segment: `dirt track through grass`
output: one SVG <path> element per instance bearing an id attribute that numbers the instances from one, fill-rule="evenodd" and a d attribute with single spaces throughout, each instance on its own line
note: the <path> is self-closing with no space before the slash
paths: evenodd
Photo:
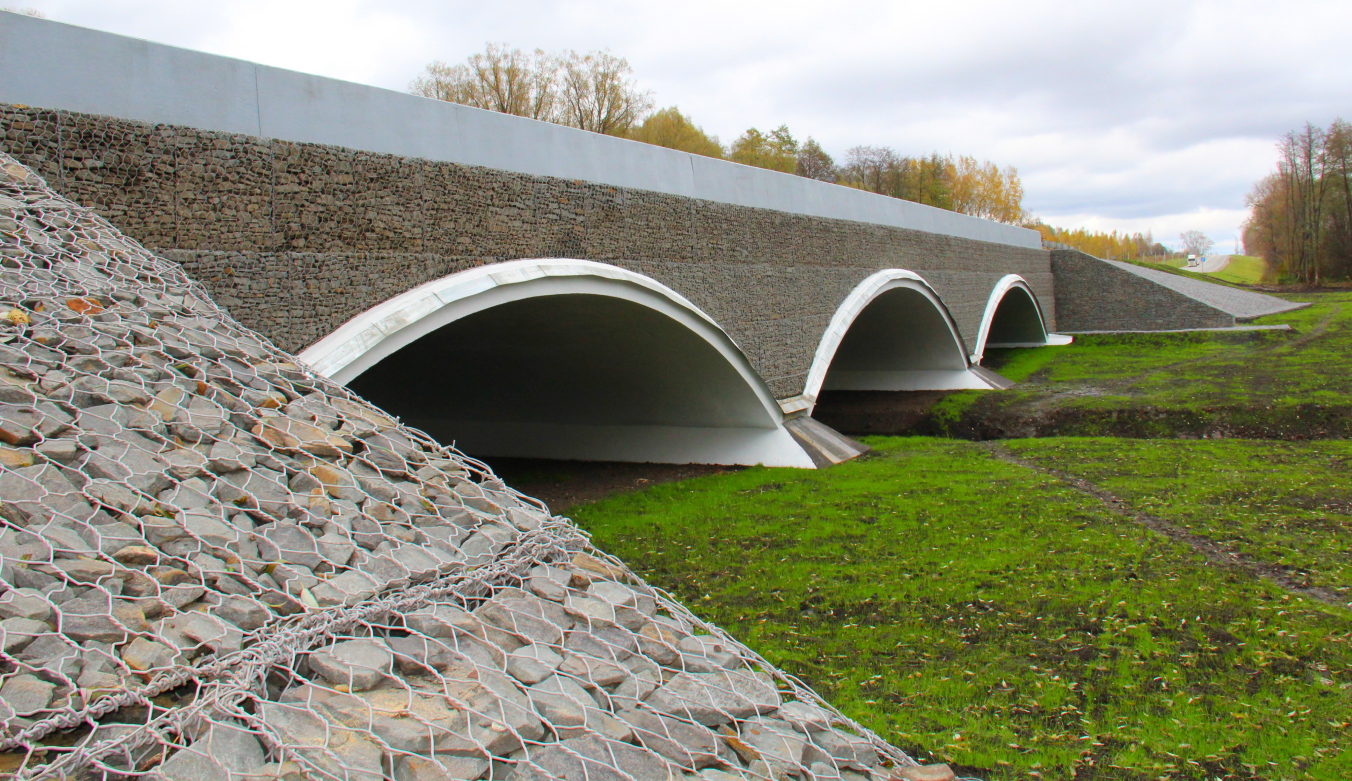
<path id="1" fill-rule="evenodd" d="M 1047 467 L 1019 457 L 999 443 L 989 442 L 982 445 L 1000 460 L 1050 475 L 1081 492 L 1098 500 L 1110 510 L 1175 541 L 1189 546 L 1215 565 L 1240 570 L 1254 577 L 1271 582 L 1289 593 L 1314 599 L 1336 608 L 1352 610 L 1352 604 L 1347 602 L 1347 597 L 1327 588 L 1309 585 L 1308 580 L 1298 574 L 1293 576 L 1290 568 L 1256 560 L 1240 551 L 1231 548 L 1205 536 L 1187 530 L 1158 517 L 1134 510 L 1128 503 L 1103 488 L 1063 470 Z"/>

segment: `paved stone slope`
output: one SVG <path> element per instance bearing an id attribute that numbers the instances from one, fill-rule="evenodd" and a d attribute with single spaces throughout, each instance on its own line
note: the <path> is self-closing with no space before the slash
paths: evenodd
<path id="1" fill-rule="evenodd" d="M 0 149 L 29 165 L 65 196 L 96 211 L 142 244 L 183 265 L 233 316 L 286 349 L 298 352 L 372 306 L 421 284 L 478 265 L 525 258 L 574 258 L 612 263 L 656 279 L 691 300 L 729 333 L 778 398 L 800 394 L 816 348 L 836 309 L 854 287 L 877 270 L 903 268 L 921 274 L 942 296 L 972 350 L 989 294 L 1003 275 L 1017 272 L 1030 283 L 1054 328 L 1052 281 L 1047 252 L 885 226 L 737 206 L 643 190 L 310 144 L 0 104 Z"/>
<path id="2" fill-rule="evenodd" d="M 1065 332 L 1168 330 L 1233 327 L 1237 321 L 1299 308 L 1307 305 L 1180 276 L 1127 263 L 1104 260 L 1069 248 L 1052 250 L 1051 256 L 1056 282 L 1055 292 L 1058 328 Z"/>
<path id="3" fill-rule="evenodd" d="M 1292 302 L 1269 295 L 1206 282 L 1159 270 L 1117 261 L 1103 261 L 1113 266 L 1141 277 L 1233 316 L 1237 320 L 1243 321 L 1305 307 L 1308 303 Z"/>
<path id="4" fill-rule="evenodd" d="M 485 466 L 434 442 L 298 365 L 292 357 L 230 319 L 178 266 L 149 253 L 91 212 L 63 199 L 14 159 L 0 154 L 0 669 L 0 772 L 23 778 L 161 778 L 200 781 L 253 778 L 437 781 L 444 779 L 734 779 L 866 780 L 885 763 L 914 763 L 818 700 L 811 692 L 600 553 L 570 523 L 497 481 Z"/>

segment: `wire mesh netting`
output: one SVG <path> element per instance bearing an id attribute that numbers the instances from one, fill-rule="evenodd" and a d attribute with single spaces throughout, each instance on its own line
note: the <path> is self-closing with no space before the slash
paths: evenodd
<path id="1" fill-rule="evenodd" d="M 67 201 L 15 160 L 0 153 L 0 717 L 0 774 L 32 778 L 300 779 L 435 781 L 442 779 L 668 779 L 698 774 L 709 781 L 747 778 L 860 781 L 915 762 L 821 701 L 811 691 L 600 552 L 571 523 L 501 483 L 485 465 L 410 429 L 237 324 L 173 263 L 158 258 L 90 211 Z"/>

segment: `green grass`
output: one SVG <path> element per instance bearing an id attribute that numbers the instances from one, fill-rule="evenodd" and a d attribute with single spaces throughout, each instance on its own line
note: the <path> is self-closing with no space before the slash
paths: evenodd
<path id="1" fill-rule="evenodd" d="M 1189 549 L 1106 511 L 1102 504 L 1033 469 L 997 460 L 981 445 L 951 440 L 869 439 L 875 454 L 822 472 L 758 468 L 658 487 L 575 509 L 575 518 L 604 547 L 787 670 L 800 676 L 849 714 L 925 760 L 950 762 L 993 778 L 1091 779 L 1343 779 L 1352 777 L 1352 616 L 1290 595 L 1242 573 L 1215 569 Z M 1110 456 L 1111 444 L 1049 440 L 1010 443 L 1024 457 L 1112 470 L 1112 486 L 1162 514 L 1172 510 L 1158 497 L 1202 491 L 1182 449 L 1170 459 L 1148 449 Z M 1304 512 L 1269 503 L 1269 521 L 1286 518 L 1284 532 L 1262 527 L 1252 497 L 1208 493 L 1216 518 L 1195 518 L 1194 531 L 1222 534 L 1233 517 L 1260 553 L 1288 538 L 1311 546 L 1328 528 L 1303 529 Z M 1202 453 L 1238 469 L 1253 455 L 1224 442 Z M 1335 555 L 1309 554 L 1308 566 L 1322 577 L 1336 577 Z M 1271 477 L 1271 488 L 1304 475 L 1295 456 Z M 1320 449 L 1310 481 L 1325 480 L 1337 466 Z M 1231 480 L 1229 487 L 1268 491 L 1266 484 Z"/>
<path id="2" fill-rule="evenodd" d="M 1122 261 L 1191 278 L 1229 286 L 1249 286 L 1272 280 L 1267 277 L 1266 263 L 1262 258 L 1247 256 L 1231 255 L 1231 260 L 1221 272 L 1202 273 L 1187 267 L 1187 259 L 1170 259 L 1160 262 L 1149 260 L 1130 260 Z"/>
<path id="3" fill-rule="evenodd" d="M 1143 264 L 1181 273 L 1195 278 L 1214 282 L 1218 281 L 1240 285 L 1252 285 L 1262 283 L 1267 275 L 1266 261 L 1258 257 L 1238 255 L 1231 255 L 1227 266 L 1219 272 L 1203 273 L 1187 268 L 1186 259 L 1171 259 L 1162 263 L 1147 263 Z"/>
<path id="4" fill-rule="evenodd" d="M 1242 285 L 1261 284 L 1267 275 L 1266 261 L 1259 257 L 1236 255 L 1230 255 L 1229 263 L 1222 271 L 1210 273 L 1198 273 L 1187 268 L 1187 260 L 1182 258 L 1171 258 L 1161 262 L 1143 261 L 1141 265 L 1182 272 L 1200 279 L 1215 281 L 1222 281 Z"/>
<path id="5" fill-rule="evenodd" d="M 1229 263 L 1223 270 L 1209 274 L 1201 275 L 1207 278 L 1218 279 L 1239 284 L 1260 284 L 1267 273 L 1267 263 L 1261 258 L 1257 257 L 1238 255 L 1231 255 Z"/>
<path id="6" fill-rule="evenodd" d="M 1060 413 L 1067 421 L 1058 433 L 1088 434 L 1111 433 L 1169 437 L 1179 433 L 1180 419 L 1166 415 L 1153 427 L 1149 415 L 1126 415 L 1135 429 L 1124 432 L 1117 423 L 1123 412 L 1180 413 L 1196 418 L 1198 428 L 1204 431 L 1212 419 L 1225 426 L 1291 429 L 1296 433 L 1313 425 L 1336 428 L 1334 435 L 1352 435 L 1352 422 L 1344 412 L 1334 413 L 1332 421 L 1319 421 L 1318 405 L 1346 411 L 1352 392 L 1352 372 L 1348 371 L 1347 356 L 1352 353 L 1352 294 L 1340 292 L 1291 297 L 1313 302 L 1310 307 L 1260 319 L 1255 324 L 1290 324 L 1294 331 L 1206 332 L 1175 334 L 1081 335 L 1068 347 L 988 352 L 987 365 L 1020 384 L 1012 390 L 998 393 L 968 391 L 945 397 L 933 412 L 941 430 L 967 416 L 988 420 L 1002 413 L 1026 417 Z"/>
<path id="7" fill-rule="evenodd" d="M 1137 509 L 1214 540 L 1259 561 L 1288 568 L 1303 584 L 1330 588 L 1352 601 L 1352 529 L 1346 518 L 1352 511 L 1352 443 L 1341 441 L 1302 443 L 1233 440 L 1209 442 L 1096 438 L 1010 441 L 1010 449 L 1039 463 L 1079 476 L 1130 502 Z"/>

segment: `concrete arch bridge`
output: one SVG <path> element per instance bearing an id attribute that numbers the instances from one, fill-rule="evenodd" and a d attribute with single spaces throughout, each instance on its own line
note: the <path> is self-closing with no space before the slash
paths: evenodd
<path id="1" fill-rule="evenodd" d="M 654 279 L 613 265 L 577 259 L 526 259 L 466 270 L 416 287 L 358 315 L 300 354 L 303 360 L 430 433 L 476 454 L 570 459 L 750 464 L 808 467 L 850 455 L 849 447 L 806 419 L 821 390 L 937 390 L 998 387 L 999 379 L 977 366 L 985 346 L 1031 346 L 1061 341 L 1049 334 L 1035 295 L 1017 275 L 1004 276 L 991 292 L 972 355 L 941 299 L 919 274 L 897 269 L 877 271 L 855 287 L 838 307 L 816 348 L 802 393 L 778 400 L 726 330 L 689 300 Z"/>
<path id="2" fill-rule="evenodd" d="M 0 148 L 149 248 L 182 264 L 239 321 L 434 434 L 475 454 L 807 466 L 842 460 L 858 449 L 809 417 L 820 393 L 834 389 L 919 390 L 996 387 L 1002 380 L 979 366 L 988 347 L 1057 344 L 1053 331 L 1144 330 L 1233 326 L 1237 319 L 1280 310 L 1274 299 L 1196 282 L 1043 246 L 1038 233 L 835 185 L 521 118 L 11 14 L 0 14 Z"/>

